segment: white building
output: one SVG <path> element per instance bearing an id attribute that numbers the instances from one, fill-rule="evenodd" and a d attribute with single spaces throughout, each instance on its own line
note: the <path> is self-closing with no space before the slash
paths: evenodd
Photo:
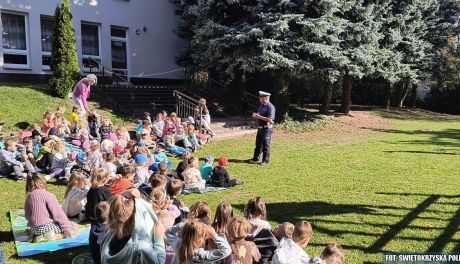
<path id="1" fill-rule="evenodd" d="M 75 30 L 76 44 L 80 66 L 83 74 L 89 71 L 88 64 L 90 58 L 100 62 L 105 66 L 107 71 L 114 71 L 128 75 L 131 80 L 147 80 L 143 78 L 162 79 L 180 79 L 184 77 L 184 72 L 175 62 L 175 58 L 183 44 L 182 40 L 173 32 L 177 28 L 178 20 L 174 13 L 174 6 L 167 0 L 70 0 L 73 26 Z M 0 81 L 5 80 L 21 82 L 32 80 L 46 81 L 50 73 L 49 66 L 51 50 L 52 19 L 56 6 L 60 4 L 61 0 L 0 0 L 0 4 L 2 35 L 0 49 Z"/>

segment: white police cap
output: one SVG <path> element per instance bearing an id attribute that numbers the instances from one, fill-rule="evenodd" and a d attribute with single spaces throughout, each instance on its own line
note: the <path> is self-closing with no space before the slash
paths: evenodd
<path id="1" fill-rule="evenodd" d="M 271 94 L 263 91 L 259 91 L 259 97 L 270 96 L 271 96 Z"/>

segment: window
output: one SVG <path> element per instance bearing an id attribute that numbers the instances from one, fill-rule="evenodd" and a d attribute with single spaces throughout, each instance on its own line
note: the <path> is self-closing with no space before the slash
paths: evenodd
<path id="1" fill-rule="evenodd" d="M 112 63 L 112 68 L 113 72 L 118 74 L 123 75 L 121 79 L 125 79 L 128 75 L 127 51 L 127 30 L 123 28 L 115 27 L 111 26 L 111 41 Z"/>
<path id="2" fill-rule="evenodd" d="M 92 24 L 87 24 L 81 23 L 82 49 L 82 62 L 84 71 L 99 71 L 99 65 L 101 61 L 100 51 L 99 30 L 99 26 Z"/>
<path id="3" fill-rule="evenodd" d="M 27 38 L 26 16 L 22 14 L 11 13 L 5 12 L 1 12 L 2 28 L 3 54 L 4 68 L 29 69 L 29 54 Z"/>
<path id="4" fill-rule="evenodd" d="M 40 21 L 41 25 L 41 33 L 42 55 L 42 68 L 45 70 L 49 70 L 50 68 L 52 45 L 53 23 L 53 18 L 49 17 L 42 16 Z"/>

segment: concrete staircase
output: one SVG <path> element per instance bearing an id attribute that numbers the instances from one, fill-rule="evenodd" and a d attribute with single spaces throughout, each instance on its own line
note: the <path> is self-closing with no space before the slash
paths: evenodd
<path id="1" fill-rule="evenodd" d="M 217 118 L 211 118 L 211 126 L 212 130 L 216 133 L 216 136 L 211 139 L 214 141 L 216 141 L 252 135 L 256 133 L 257 131 L 251 119 L 242 117 L 222 117 Z"/>

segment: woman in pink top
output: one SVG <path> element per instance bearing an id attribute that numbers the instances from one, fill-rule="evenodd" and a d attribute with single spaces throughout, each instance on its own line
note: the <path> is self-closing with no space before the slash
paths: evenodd
<path id="1" fill-rule="evenodd" d="M 97 82 L 97 77 L 93 74 L 88 74 L 85 78 L 81 79 L 76 85 L 73 91 L 72 95 L 74 106 L 80 107 L 81 111 L 80 115 L 84 115 L 89 109 L 87 101 L 88 97 L 89 97 L 90 91 L 91 86 L 96 84 Z"/>

